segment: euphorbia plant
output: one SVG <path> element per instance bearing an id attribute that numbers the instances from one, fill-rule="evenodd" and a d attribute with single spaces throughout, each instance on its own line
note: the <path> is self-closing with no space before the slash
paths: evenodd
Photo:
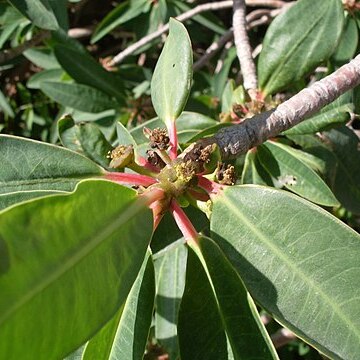
<path id="1" fill-rule="evenodd" d="M 61 359 L 76 350 L 85 359 L 139 359 L 143 356 L 153 317 L 156 337 L 172 358 L 191 359 L 277 359 L 277 354 L 260 319 L 255 302 L 277 320 L 321 352 L 333 358 L 349 359 L 360 352 L 359 311 L 359 236 L 324 209 L 288 192 L 256 185 L 234 185 L 233 168 L 219 164 L 222 153 L 212 139 L 205 139 L 180 152 L 175 124 L 186 103 L 192 80 L 192 56 L 190 40 L 182 24 L 172 19 L 169 35 L 152 79 L 152 98 L 155 110 L 168 130 L 143 128 L 151 146 L 146 155 L 123 126 L 118 126 L 120 144 L 114 149 L 109 147 L 103 137 L 88 126 L 81 126 L 72 133 L 88 158 L 67 149 L 9 136 L 0 136 L 2 164 L 0 175 L 2 186 L 0 224 L 0 354 L 7 359 Z M 285 186 L 314 202 L 330 207 L 337 205 L 337 200 L 319 176 L 304 165 L 298 172 L 305 175 L 305 183 L 283 178 Z M 273 170 L 268 152 L 283 154 L 290 151 L 285 144 L 272 141 L 259 150 L 260 160 Z M 63 118 L 58 126 L 63 143 L 67 141 L 66 130 L 72 129 L 71 119 Z M 168 216 L 170 212 L 182 234 L 165 234 L 176 230 Z M 163 242 L 154 256 L 151 251 L 159 240 Z M 284 164 L 280 171 L 289 166 L 284 155 Z M 199 212 L 197 208 L 204 210 L 209 220 Z"/>

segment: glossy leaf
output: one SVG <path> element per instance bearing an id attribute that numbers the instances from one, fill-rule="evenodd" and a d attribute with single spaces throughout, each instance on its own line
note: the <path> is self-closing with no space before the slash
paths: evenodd
<path id="1" fill-rule="evenodd" d="M 1 110 L 8 116 L 12 118 L 15 116 L 14 112 L 12 108 L 4 95 L 2 91 L 0 91 L 0 110 Z"/>
<path id="2" fill-rule="evenodd" d="M 245 91 L 242 85 L 236 87 L 235 81 L 231 78 L 227 83 L 222 94 L 221 101 L 221 112 L 226 113 L 231 112 L 233 109 L 233 105 L 236 104 L 244 104 L 245 102 Z"/>
<path id="3" fill-rule="evenodd" d="M 195 142 L 196 141 L 204 137 L 207 137 L 212 136 L 218 132 L 221 128 L 234 125 L 231 123 L 222 123 L 216 122 L 216 125 L 210 126 L 199 132 L 187 141 L 189 143 Z"/>
<path id="4" fill-rule="evenodd" d="M 213 78 L 211 79 L 212 81 L 212 85 L 213 91 L 216 97 L 220 99 L 222 95 L 229 77 L 229 72 L 232 64 L 236 57 L 236 50 L 234 46 L 227 51 L 226 56 L 223 62 L 223 64 L 219 72 L 215 74 Z"/>
<path id="5" fill-rule="evenodd" d="M 180 307 L 178 323 L 178 330 L 180 353 L 180 359 L 185 360 L 203 359 L 212 360 L 228 360 L 228 352 L 226 335 L 224 331 L 222 322 L 212 288 L 208 280 L 207 275 L 200 261 L 197 256 L 191 248 L 189 247 L 186 270 L 186 277 L 185 288 Z"/>
<path id="6" fill-rule="evenodd" d="M 212 235 L 235 267 L 253 297 L 281 323 L 293 331 L 300 337 L 332 359 L 355 359 L 360 350 L 360 304 L 358 300 L 360 296 L 360 238 L 358 234 L 321 208 L 287 192 L 264 187 L 247 185 L 227 188 L 214 199 L 211 227 Z"/>
<path id="7" fill-rule="evenodd" d="M 92 123 L 84 123 L 86 122 L 75 123 L 73 119 L 70 115 L 66 115 L 58 121 L 58 131 L 60 139 L 63 145 L 68 148 L 79 153 L 84 154 L 89 158 L 103 167 L 107 169 L 110 162 L 109 153 L 114 148 L 106 139 L 104 135 L 98 126 Z"/>
<path id="8" fill-rule="evenodd" d="M 124 125 L 119 122 L 116 123 L 117 142 L 118 144 L 123 145 L 133 145 L 135 146 L 136 144 L 135 140 L 130 132 L 126 129 Z M 147 123 L 146 121 L 145 126 Z"/>
<path id="9" fill-rule="evenodd" d="M 0 214 L 1 268 L 0 288 L 2 295 L 0 301 L 0 353 L 7 359 L 60 359 L 76 349 L 101 328 L 114 314 L 124 302 L 141 267 L 152 232 L 152 213 L 137 198 L 135 191 L 110 182 L 89 180 L 81 183 L 72 195 L 58 196 L 51 196 L 14 207 Z"/>
<path id="10" fill-rule="evenodd" d="M 273 182 L 270 176 L 261 164 L 255 151 L 251 150 L 247 152 L 241 177 L 241 184 L 247 184 L 266 185 L 273 186 Z"/>
<path id="11" fill-rule="evenodd" d="M 95 43 L 117 27 L 126 22 L 136 17 L 145 12 L 148 12 L 152 4 L 146 0 L 133 0 L 121 3 L 117 6 L 103 18 L 96 28 L 92 37 L 91 42 Z"/>
<path id="12" fill-rule="evenodd" d="M 81 359 L 86 360 L 107 360 L 130 359 L 139 360 L 143 359 L 146 344 L 151 323 L 154 304 L 155 288 L 154 269 L 151 255 L 148 251 L 142 266 L 125 303 L 116 314 L 96 336 L 89 341 L 86 347 Z"/>
<path id="13" fill-rule="evenodd" d="M 40 191 L 22 191 L 10 193 L 2 194 L 0 194 L 0 211 L 10 206 L 29 200 L 40 197 L 56 194 L 64 194 L 65 192 L 51 190 L 49 191 L 44 190 Z"/>
<path id="14" fill-rule="evenodd" d="M 60 141 L 63 146 L 71 150 L 76 152 L 83 153 L 83 150 L 79 140 L 79 129 L 71 115 L 68 114 L 59 119 L 58 124 L 58 132 Z"/>
<path id="15" fill-rule="evenodd" d="M 156 65 L 151 83 L 151 95 L 154 108 L 159 118 L 166 123 L 172 122 L 178 118 L 182 111 L 188 98 L 192 79 L 192 50 L 190 40 L 187 32 L 185 28 L 181 23 L 174 19 L 170 19 L 170 26 L 169 35 Z"/>
<path id="16" fill-rule="evenodd" d="M 219 311 L 226 334 L 231 347 L 234 359 L 278 359 L 277 355 L 265 328 L 261 321 L 255 305 L 238 274 L 216 243 L 211 239 L 203 237 L 199 239 L 199 249 L 202 254 L 198 254 L 210 281 L 217 301 Z"/>
<path id="17" fill-rule="evenodd" d="M 235 88 L 235 82 L 233 79 L 229 79 L 227 83 L 222 94 L 221 101 L 221 112 L 225 113 L 226 112 L 230 112 L 232 109 L 232 95 Z"/>
<path id="18" fill-rule="evenodd" d="M 344 13 L 341 1 L 337 0 L 318 1 L 308 0 L 300 0 L 293 6 L 274 20 L 269 27 L 265 36 L 262 50 L 260 54 L 258 66 L 259 78 L 259 84 L 265 95 L 273 94 L 300 80 L 317 66 L 321 63 L 328 59 L 335 49 L 339 38 L 342 32 L 344 17 Z"/>
<path id="19" fill-rule="evenodd" d="M 119 102 L 123 103 L 123 86 L 120 80 L 113 74 L 107 71 L 88 54 L 74 49 L 70 47 L 58 44 L 55 48 L 55 54 L 59 62 L 65 71 L 75 80 L 79 83 L 98 89 L 112 96 L 116 97 Z"/>
<path id="20" fill-rule="evenodd" d="M 26 50 L 23 54 L 26 58 L 37 66 L 42 68 L 45 69 L 56 69 L 60 68 L 60 65 L 54 55 L 54 52 L 50 49 L 43 47 L 38 47 L 36 48 L 31 48 Z"/>
<path id="21" fill-rule="evenodd" d="M 101 168 L 90 160 L 69 150 L 52 145 L 22 138 L 6 135 L 0 135 L 0 194 L 22 191 L 49 190 L 54 190 L 71 191 L 80 180 L 96 176 L 100 176 L 104 173 Z"/>
<path id="22" fill-rule="evenodd" d="M 111 145 L 107 140 L 99 128 L 95 124 L 89 123 L 81 123 L 78 125 L 79 129 L 78 135 L 81 146 L 85 154 L 91 159 L 102 166 L 106 168 L 109 164 L 110 160 L 108 157 L 109 152 L 114 148 Z"/>
<path id="23" fill-rule="evenodd" d="M 177 359 L 179 354 L 177 332 L 177 324 L 179 308 L 185 285 L 185 281 L 187 254 L 187 247 L 183 244 L 179 244 L 174 248 L 169 249 L 155 260 L 156 277 L 157 287 L 155 321 L 155 337 L 166 350 L 169 355 L 170 359 Z"/>
<path id="24" fill-rule="evenodd" d="M 64 106 L 73 108 L 81 111 L 97 113 L 100 112 L 117 107 L 118 105 L 109 95 L 91 87 L 86 85 L 72 83 L 50 82 L 44 82 L 40 84 L 41 90 L 52 99 Z"/>
<path id="25" fill-rule="evenodd" d="M 271 175 L 276 180 L 279 187 L 284 187 L 316 203 L 326 206 L 335 206 L 339 205 L 337 200 L 327 185 L 306 163 L 296 156 L 292 150 L 289 150 L 289 146 L 276 142 L 271 142 L 269 141 L 258 147 L 258 153 L 261 164 Z"/>
<path id="26" fill-rule="evenodd" d="M 65 31 L 68 31 L 69 26 L 69 22 L 67 10 L 67 0 L 48 0 L 50 6 L 56 18 L 58 24 L 61 29 Z"/>
<path id="27" fill-rule="evenodd" d="M 30 77 L 28 81 L 27 82 L 27 87 L 31 89 L 40 89 L 43 82 L 60 82 L 63 76 L 64 76 L 64 72 L 62 69 L 58 68 L 52 68 L 54 69 L 50 69 L 39 72 Z"/>
<path id="28" fill-rule="evenodd" d="M 57 30 L 59 26 L 55 16 L 51 7 L 48 0 L 9 0 L 10 3 L 25 16 L 31 20 L 33 24 L 41 28 L 49 30 Z"/>
<path id="29" fill-rule="evenodd" d="M 344 126 L 344 127 L 324 133 L 331 150 L 336 159 L 336 163 L 332 170 L 335 171 L 335 175 L 331 179 L 332 189 L 343 206 L 347 209 L 357 214 L 360 214 L 360 162 L 359 139 L 351 130 Z"/>
<path id="30" fill-rule="evenodd" d="M 332 60 L 338 65 L 342 65 L 346 63 L 352 59 L 356 52 L 358 44 L 359 37 L 358 28 L 356 21 L 352 16 L 348 15 L 345 20 L 344 28 L 339 43 L 335 52 L 332 57 Z"/>
<path id="31" fill-rule="evenodd" d="M 337 99 L 332 103 L 322 109 L 319 114 L 315 115 L 284 132 L 284 134 L 289 135 L 314 134 L 327 128 L 332 125 L 346 123 L 350 118 L 349 112 L 353 111 L 352 98 L 352 91 L 346 93 Z"/>

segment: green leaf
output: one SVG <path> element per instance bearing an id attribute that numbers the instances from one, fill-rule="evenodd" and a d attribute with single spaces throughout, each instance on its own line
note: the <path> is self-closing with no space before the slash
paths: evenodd
<path id="1" fill-rule="evenodd" d="M 360 350 L 360 319 L 358 315 L 360 310 L 360 269 L 359 265 L 360 247 L 360 238 L 358 234 L 321 208 L 287 192 L 259 186 L 235 186 L 226 189 L 214 199 L 211 227 L 212 235 L 235 267 L 253 297 L 282 324 L 290 329 L 307 342 L 332 359 L 354 359 Z"/>
<path id="2" fill-rule="evenodd" d="M 228 356 L 227 341 L 222 322 L 214 294 L 206 273 L 200 261 L 197 256 L 191 248 L 189 248 L 187 260 L 185 288 L 179 311 L 178 328 L 178 332 L 180 352 L 180 359 L 185 360 L 203 359 L 210 360 L 229 360 Z"/>
<path id="3" fill-rule="evenodd" d="M 68 114 L 59 119 L 58 124 L 58 132 L 60 140 L 62 145 L 73 151 L 80 152 L 78 153 L 83 153 L 82 147 L 79 141 L 79 129 L 71 115 Z"/>
<path id="4" fill-rule="evenodd" d="M 4 92 L 0 91 L 0 109 L 8 116 L 12 118 L 15 117 L 14 111 L 13 110 L 3 93 Z"/>
<path id="5" fill-rule="evenodd" d="M 205 137 L 213 136 L 215 134 L 221 129 L 228 126 L 232 126 L 234 124 L 230 123 L 222 123 L 216 122 L 216 125 L 210 126 L 199 132 L 191 138 L 186 141 L 191 144 L 192 143 L 196 141 Z"/>
<path id="6" fill-rule="evenodd" d="M 132 135 L 125 127 L 122 123 L 118 122 L 116 122 L 116 123 L 117 143 L 121 145 L 134 145 L 135 147 L 136 143 L 135 140 Z M 146 121 L 145 125 L 147 123 Z"/>
<path id="7" fill-rule="evenodd" d="M 27 82 L 26 86 L 31 89 L 39 89 L 41 88 L 41 84 L 45 82 L 55 82 L 59 83 L 64 75 L 65 74 L 63 70 L 59 68 L 52 68 L 54 69 L 50 69 L 39 72 L 31 76 Z"/>
<path id="8" fill-rule="evenodd" d="M 356 21 L 352 16 L 348 15 L 345 20 L 344 28 L 339 42 L 335 52 L 332 56 L 332 60 L 338 65 L 342 65 L 346 63 L 352 59 L 356 52 L 358 44 L 359 36 L 358 29 Z"/>
<path id="9" fill-rule="evenodd" d="M 235 81 L 232 79 L 230 79 L 226 84 L 226 85 L 222 94 L 221 101 L 221 112 L 223 113 L 232 111 L 232 105 L 233 105 L 232 101 L 232 97 L 235 87 Z"/>
<path id="10" fill-rule="evenodd" d="M 52 49 L 41 47 L 37 47 L 39 48 L 31 48 L 26 50 L 23 54 L 28 60 L 32 62 L 37 66 L 47 70 L 52 69 L 59 69 L 60 65 L 57 60 Z"/>
<path id="11" fill-rule="evenodd" d="M 0 194 L 0 211 L 6 208 L 19 203 L 22 202 L 36 198 L 49 195 L 58 194 L 64 194 L 65 192 L 51 190 L 49 191 L 44 190 L 42 191 L 22 191 L 4 194 Z"/>
<path id="12" fill-rule="evenodd" d="M 90 123 L 80 123 L 78 126 L 79 130 L 78 133 L 78 137 L 82 148 L 86 155 L 91 159 L 105 168 L 109 166 L 110 160 L 107 156 L 108 154 L 113 148 L 107 140 L 97 125 Z"/>
<path id="13" fill-rule="evenodd" d="M 65 31 L 68 31 L 69 27 L 69 22 L 67 10 L 67 0 L 48 0 L 49 4 L 52 9 L 57 21 L 59 27 Z"/>
<path id="14" fill-rule="evenodd" d="M 285 12 L 277 17 L 270 25 L 265 36 L 262 50 L 260 54 L 258 66 L 260 88 L 262 89 L 265 95 L 273 94 L 300 80 L 317 66 L 330 57 L 336 46 L 342 31 L 344 20 L 344 13 L 341 1 L 337 0 L 318 1 L 308 0 L 300 0 Z"/>
<path id="15" fill-rule="evenodd" d="M 151 94 L 153 105 L 157 114 L 161 120 L 167 123 L 174 121 L 179 117 L 186 103 L 190 90 L 192 78 L 192 51 L 190 39 L 184 26 L 177 20 L 170 18 L 170 26 L 169 35 L 156 65 L 151 83 Z"/>
<path id="16" fill-rule="evenodd" d="M 166 350 L 169 355 L 170 359 L 177 359 L 179 355 L 177 332 L 177 324 L 179 308 L 185 285 L 186 264 L 187 258 L 187 247 L 182 243 L 175 247 L 168 250 L 160 256 L 155 259 L 155 264 L 157 288 L 156 301 L 155 324 L 155 337 Z"/>
<path id="17" fill-rule="evenodd" d="M 103 18 L 96 28 L 93 35 L 91 39 L 91 43 L 95 43 L 117 27 L 126 22 L 138 16 L 143 13 L 147 13 L 151 7 L 151 3 L 146 0 L 135 0 L 131 1 L 128 1 L 121 3 L 117 6 Z"/>
<path id="18" fill-rule="evenodd" d="M 72 37 L 69 36 L 68 32 L 63 30 L 64 29 L 60 29 L 52 33 L 52 39 L 54 43 L 53 46 L 61 45 L 67 47 L 67 48 L 71 48 L 75 51 L 79 52 L 85 55 L 88 55 L 88 51 L 86 49 L 76 38 Z"/>
<path id="19" fill-rule="evenodd" d="M 255 151 L 251 150 L 247 152 L 241 178 L 241 184 L 247 184 L 266 185 L 273 186 L 273 182 L 270 175 L 269 175 L 261 164 Z"/>
<path id="20" fill-rule="evenodd" d="M 232 79 L 230 79 L 225 86 L 221 99 L 221 112 L 226 113 L 231 112 L 233 109 L 233 105 L 236 104 L 244 104 L 245 102 L 245 91 L 242 85 L 236 87 L 235 81 Z"/>
<path id="21" fill-rule="evenodd" d="M 234 46 L 227 51 L 226 56 L 223 62 L 223 64 L 219 72 L 214 75 L 213 78 L 211 78 L 214 95 L 220 99 L 222 95 L 229 77 L 229 73 L 231 66 L 237 55 L 236 54 L 236 50 Z"/>
<path id="22" fill-rule="evenodd" d="M 323 134 L 327 138 L 327 142 L 332 150 L 332 154 L 336 157 L 336 167 L 332 166 L 335 174 L 331 180 L 333 190 L 336 196 L 345 208 L 357 214 L 360 214 L 360 160 L 359 139 L 351 130 L 344 126 L 341 128 L 332 130 Z"/>
<path id="23" fill-rule="evenodd" d="M 276 352 L 257 311 L 256 306 L 247 291 L 241 279 L 236 271 L 218 246 L 209 238 L 201 237 L 199 240 L 199 245 L 200 255 L 196 250 L 212 286 L 217 302 L 219 311 L 224 329 L 231 347 L 234 359 L 278 359 Z"/>
<path id="24" fill-rule="evenodd" d="M 30 19 L 33 23 L 35 25 L 41 28 L 49 30 L 56 30 L 60 27 L 58 23 L 51 7 L 48 0 L 7 0 L 26 17 Z"/>
<path id="25" fill-rule="evenodd" d="M 155 289 L 154 270 L 151 254 L 148 251 L 142 266 L 129 294 L 125 304 L 97 335 L 89 341 L 82 356 L 82 360 L 107 360 L 130 359 L 142 359 L 144 354 L 146 344 L 151 323 L 154 304 Z"/>
<path id="26" fill-rule="evenodd" d="M 258 151 L 259 159 L 262 165 L 271 175 L 277 182 L 278 187 L 283 186 L 297 194 L 302 196 L 313 202 L 326 206 L 335 206 L 339 205 L 337 200 L 327 185 L 301 158 L 297 157 L 291 149 L 286 145 L 276 142 L 269 141 L 258 147 Z"/>
<path id="27" fill-rule="evenodd" d="M 80 180 L 96 176 L 100 176 L 104 173 L 101 168 L 90 160 L 69 150 L 52 145 L 32 140 L 6 135 L 0 135 L 0 194 L 4 194 L 21 191 L 50 190 L 71 191 Z"/>
<path id="28" fill-rule="evenodd" d="M 97 113 L 117 107 L 118 105 L 110 96 L 103 92 L 86 85 L 72 83 L 52 82 L 44 82 L 40 84 L 41 90 L 52 99 L 64 106 L 67 106 L 81 111 Z"/>
<path id="29" fill-rule="evenodd" d="M 88 54 L 64 45 L 59 44 L 55 46 L 55 55 L 64 70 L 75 80 L 79 83 L 93 87 L 115 97 L 121 103 L 123 103 L 123 84 L 116 76 L 116 75 L 107 71 Z"/>
<path id="30" fill-rule="evenodd" d="M 346 93 L 337 99 L 332 103 L 321 110 L 320 113 L 302 122 L 290 129 L 283 132 L 286 135 L 314 134 L 327 128 L 332 125 L 346 123 L 350 118 L 349 112 L 353 111 L 352 98 L 352 91 Z"/>
<path id="31" fill-rule="evenodd" d="M 75 192 L 69 195 L 47 197 L 17 206 L 0 214 L 1 264 L 0 288 L 2 295 L 0 301 L 0 352 L 5 359 L 60 359 L 76 349 L 104 325 L 114 314 L 124 302 L 141 267 L 152 232 L 152 214 L 137 197 L 135 191 L 110 182 L 89 180 L 80 184 Z"/>
<path id="32" fill-rule="evenodd" d="M 1 24 L 2 30 L 0 33 L 0 48 L 3 48 L 5 44 L 11 37 L 21 23 L 21 19 L 20 21 L 17 21 L 11 24 L 5 25 L 5 26 Z"/>
<path id="33" fill-rule="evenodd" d="M 87 123 L 81 122 L 76 124 L 70 115 L 66 115 L 58 121 L 58 131 L 60 139 L 63 145 L 69 149 L 85 155 L 89 158 L 103 167 L 107 169 L 110 162 L 108 156 L 109 152 L 114 148 L 106 139 L 104 135 L 98 126 L 92 123 Z"/>

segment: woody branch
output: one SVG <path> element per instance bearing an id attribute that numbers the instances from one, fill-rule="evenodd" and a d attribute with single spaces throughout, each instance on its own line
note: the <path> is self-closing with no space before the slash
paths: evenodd
<path id="1" fill-rule="evenodd" d="M 305 120 L 325 106 L 332 102 L 347 91 L 355 87 L 360 84 L 360 54 L 357 57 L 331 74 L 307 88 L 302 90 L 291 98 L 280 105 L 275 109 L 255 116 L 245 120 L 241 123 L 230 127 L 224 128 L 217 132 L 211 140 L 217 143 L 221 150 L 223 159 L 235 158 L 240 155 L 245 153 L 251 148 L 258 145 Z M 211 139 L 207 139 L 208 143 Z"/>

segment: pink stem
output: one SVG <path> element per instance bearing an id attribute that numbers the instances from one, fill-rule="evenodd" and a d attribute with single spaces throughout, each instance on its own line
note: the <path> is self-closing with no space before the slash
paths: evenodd
<path id="1" fill-rule="evenodd" d="M 113 173 L 109 172 L 105 174 L 104 178 L 121 184 L 127 184 L 131 185 L 144 186 L 146 187 L 154 184 L 158 181 L 157 180 L 151 177 L 145 175 L 135 174 L 124 173 L 114 172 Z"/>
<path id="2" fill-rule="evenodd" d="M 150 207 L 151 208 L 158 202 L 162 200 L 164 198 L 165 194 L 164 190 L 160 189 L 161 188 L 154 187 L 140 195 L 141 198 L 145 200 L 146 205 Z"/>
<path id="3" fill-rule="evenodd" d="M 154 232 L 161 220 L 164 214 L 163 206 L 162 202 L 163 198 L 164 200 L 165 194 L 164 190 L 155 187 L 151 189 L 151 190 L 144 193 L 140 196 L 145 202 L 153 212 L 153 218 Z"/>
<path id="4" fill-rule="evenodd" d="M 170 207 L 170 211 L 176 222 L 186 241 L 192 240 L 196 241 L 198 239 L 199 235 L 198 233 L 189 219 L 185 213 L 175 200 L 173 199 L 171 202 Z"/>
<path id="5" fill-rule="evenodd" d="M 164 210 L 161 201 L 156 201 L 152 203 L 151 203 L 149 207 L 153 212 L 153 221 L 154 231 L 155 231 L 161 220 L 164 215 Z"/>
<path id="6" fill-rule="evenodd" d="M 188 192 L 194 199 L 205 202 L 209 200 L 209 195 L 207 193 L 203 193 L 195 190 L 189 189 Z"/>
<path id="7" fill-rule="evenodd" d="M 200 175 L 198 177 L 198 186 L 203 189 L 210 195 L 212 195 L 217 194 L 223 190 L 223 186 Z"/>
<path id="8" fill-rule="evenodd" d="M 172 160 L 177 158 L 177 152 L 178 144 L 177 131 L 175 121 L 171 121 L 170 126 L 168 127 L 170 142 L 170 148 L 169 155 Z"/>

